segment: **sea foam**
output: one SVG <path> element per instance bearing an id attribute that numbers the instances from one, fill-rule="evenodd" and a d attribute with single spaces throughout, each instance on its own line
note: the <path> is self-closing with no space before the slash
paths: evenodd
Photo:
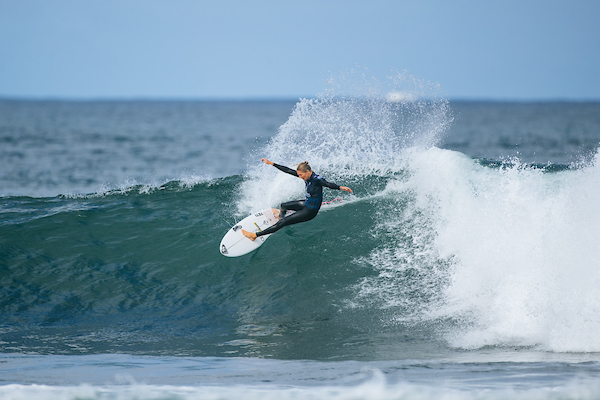
<path id="1" fill-rule="evenodd" d="M 501 168 L 483 167 L 459 153 L 436 149 L 414 155 L 409 162 L 412 173 L 406 185 L 413 191 L 420 206 L 433 214 L 431 227 L 435 233 L 434 245 L 438 258 L 450 260 L 451 265 L 444 275 L 448 277 L 443 293 L 443 301 L 430 309 L 429 318 L 453 319 L 456 323 L 445 335 L 452 346 L 469 349 L 487 346 L 533 346 L 542 350 L 565 352 L 600 352 L 600 340 L 596 334 L 600 328 L 600 295 L 597 289 L 600 279 L 600 247 L 596 244 L 600 231 L 600 214 L 596 201 L 600 193 L 600 168 L 597 155 L 594 162 L 583 168 L 553 173 L 522 165 L 516 160 Z"/>

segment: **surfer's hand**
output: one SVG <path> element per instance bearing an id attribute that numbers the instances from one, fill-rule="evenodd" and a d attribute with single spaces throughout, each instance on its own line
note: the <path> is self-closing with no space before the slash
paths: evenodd
<path id="1" fill-rule="evenodd" d="M 271 161 L 265 158 L 262 158 L 261 161 L 266 164 L 268 165 L 272 165 L 275 164 Z"/>
<path id="2" fill-rule="evenodd" d="M 353 193 L 353 192 L 349 187 L 341 186 L 340 185 L 340 190 L 347 191 L 345 192 Z"/>

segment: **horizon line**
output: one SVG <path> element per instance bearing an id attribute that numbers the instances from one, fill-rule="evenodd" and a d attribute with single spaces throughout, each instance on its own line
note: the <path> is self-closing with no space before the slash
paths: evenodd
<path id="1" fill-rule="evenodd" d="M 302 99 L 316 99 L 320 97 L 316 95 L 308 96 L 54 96 L 22 96 L 0 95 L 0 101 L 6 101 L 73 102 L 257 102 L 298 101 Z M 500 103 L 591 103 L 600 102 L 600 97 L 529 97 L 525 98 L 519 97 L 499 97 L 491 96 L 487 97 L 479 96 L 457 96 L 455 97 L 449 96 L 447 97 L 441 97 L 451 102 L 477 102 Z"/>

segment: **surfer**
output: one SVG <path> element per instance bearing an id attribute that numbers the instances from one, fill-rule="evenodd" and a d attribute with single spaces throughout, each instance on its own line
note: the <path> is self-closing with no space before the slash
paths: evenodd
<path id="1" fill-rule="evenodd" d="M 333 189 L 346 191 L 352 193 L 350 188 L 326 181 L 325 179 L 313 172 L 310 166 L 306 161 L 298 165 L 296 170 L 275 163 L 263 157 L 261 161 L 268 165 L 272 165 L 281 171 L 305 180 L 306 199 L 287 202 L 281 204 L 279 212 L 279 221 L 274 225 L 262 231 L 255 233 L 243 230 L 242 233 L 251 240 L 253 241 L 260 236 L 273 233 L 285 226 L 308 221 L 314 218 L 317 214 L 321 206 L 323 198 L 323 186 Z M 285 215 L 288 210 L 295 211 L 295 212 L 287 216 Z"/>

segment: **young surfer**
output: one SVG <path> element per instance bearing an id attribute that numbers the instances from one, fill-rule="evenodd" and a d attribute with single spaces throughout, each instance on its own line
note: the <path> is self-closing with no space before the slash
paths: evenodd
<path id="1" fill-rule="evenodd" d="M 285 226 L 311 220 L 316 216 L 321 206 L 323 198 L 323 186 L 333 189 L 341 190 L 352 193 L 352 191 L 349 187 L 341 186 L 327 181 L 320 176 L 314 173 L 309 165 L 306 161 L 298 165 L 296 170 L 275 163 L 265 158 L 260 160 L 268 165 L 272 165 L 281 171 L 300 178 L 305 181 L 306 200 L 302 200 L 292 201 L 281 204 L 279 214 L 279 221 L 274 225 L 262 231 L 255 233 L 242 230 L 243 235 L 254 241 L 259 236 L 273 233 Z M 284 216 L 288 210 L 296 211 L 288 216 Z"/>

